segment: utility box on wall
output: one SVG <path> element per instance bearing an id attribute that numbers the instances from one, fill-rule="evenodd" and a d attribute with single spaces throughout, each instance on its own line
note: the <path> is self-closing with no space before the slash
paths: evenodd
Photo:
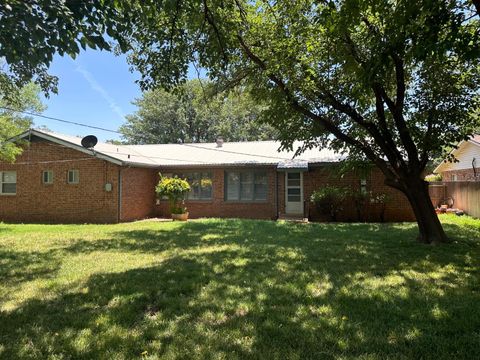
<path id="1" fill-rule="evenodd" d="M 105 186 L 105 191 L 107 192 L 111 192 L 112 190 L 112 184 L 110 183 L 106 183 Z"/>

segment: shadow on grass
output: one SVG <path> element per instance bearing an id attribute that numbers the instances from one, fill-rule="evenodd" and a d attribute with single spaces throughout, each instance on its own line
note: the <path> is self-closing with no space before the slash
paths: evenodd
<path id="1" fill-rule="evenodd" d="M 400 358 L 472 359 L 480 347 L 479 245 L 464 228 L 448 225 L 446 230 L 458 233 L 459 242 L 443 247 L 430 247 L 415 243 L 415 227 L 408 225 L 376 225 L 358 224 L 298 225 L 251 221 L 209 221 L 187 223 L 168 228 L 157 225 L 144 229 L 113 231 L 110 238 L 97 241 L 76 240 L 54 258 L 96 252 L 165 253 L 165 257 L 153 266 L 114 273 L 101 273 L 90 276 L 82 283 L 56 289 L 52 300 L 31 299 L 12 311 L 0 313 L 0 358 L 139 358 L 141 353 L 152 358 L 282 358 L 315 359 L 368 357 L 373 359 Z M 21 265 L 29 259 L 12 257 L 7 263 Z M 19 271 L 19 282 L 27 275 Z M 33 271 L 30 276 L 47 276 Z"/>

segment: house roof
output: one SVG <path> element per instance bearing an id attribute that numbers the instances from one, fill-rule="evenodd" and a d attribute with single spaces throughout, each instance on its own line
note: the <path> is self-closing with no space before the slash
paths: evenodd
<path id="1" fill-rule="evenodd" d="M 469 143 L 477 146 L 480 147 L 480 134 L 474 134 L 467 140 L 463 140 L 458 143 L 457 148 L 455 148 L 449 153 L 454 155 L 454 156 L 462 151 L 462 147 L 463 149 L 467 143 Z M 434 169 L 433 173 L 439 173 L 448 169 L 450 162 L 444 160 Z"/>
<path id="2" fill-rule="evenodd" d="M 344 159 L 342 155 L 328 149 L 308 149 L 296 158 L 295 151 L 279 151 L 280 141 L 224 142 L 222 146 L 218 148 L 217 143 L 135 145 L 117 145 L 99 142 L 92 151 L 81 146 L 81 137 L 70 136 L 57 133 L 31 129 L 10 140 L 27 139 L 34 136 L 78 150 L 121 165 L 144 167 L 164 167 L 209 166 L 262 165 L 295 164 L 312 163 L 319 163 L 334 162 Z M 292 149 L 296 149 L 302 146 L 302 142 L 296 142 Z"/>
<path id="3" fill-rule="evenodd" d="M 475 143 L 475 144 L 480 146 L 480 134 L 474 134 L 469 141 L 473 143 Z"/>

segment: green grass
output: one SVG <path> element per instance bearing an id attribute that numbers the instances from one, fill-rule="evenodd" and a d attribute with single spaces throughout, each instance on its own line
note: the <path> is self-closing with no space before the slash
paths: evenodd
<path id="1" fill-rule="evenodd" d="M 216 219 L 178 223 L 142 222 L 114 225 L 0 225 L 0 359 L 171 359 L 176 358 L 227 359 L 471 359 L 480 357 L 480 221 L 464 217 L 442 217 L 445 228 L 454 242 L 446 246 L 430 247 L 415 242 L 416 228 L 411 224 L 301 224 Z"/>

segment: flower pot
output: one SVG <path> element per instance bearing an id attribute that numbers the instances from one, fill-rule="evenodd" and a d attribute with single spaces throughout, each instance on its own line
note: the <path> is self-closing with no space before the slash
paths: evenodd
<path id="1" fill-rule="evenodd" d="M 171 214 L 173 220 L 176 221 L 187 221 L 189 213 L 187 211 L 186 213 L 178 214 Z"/>

